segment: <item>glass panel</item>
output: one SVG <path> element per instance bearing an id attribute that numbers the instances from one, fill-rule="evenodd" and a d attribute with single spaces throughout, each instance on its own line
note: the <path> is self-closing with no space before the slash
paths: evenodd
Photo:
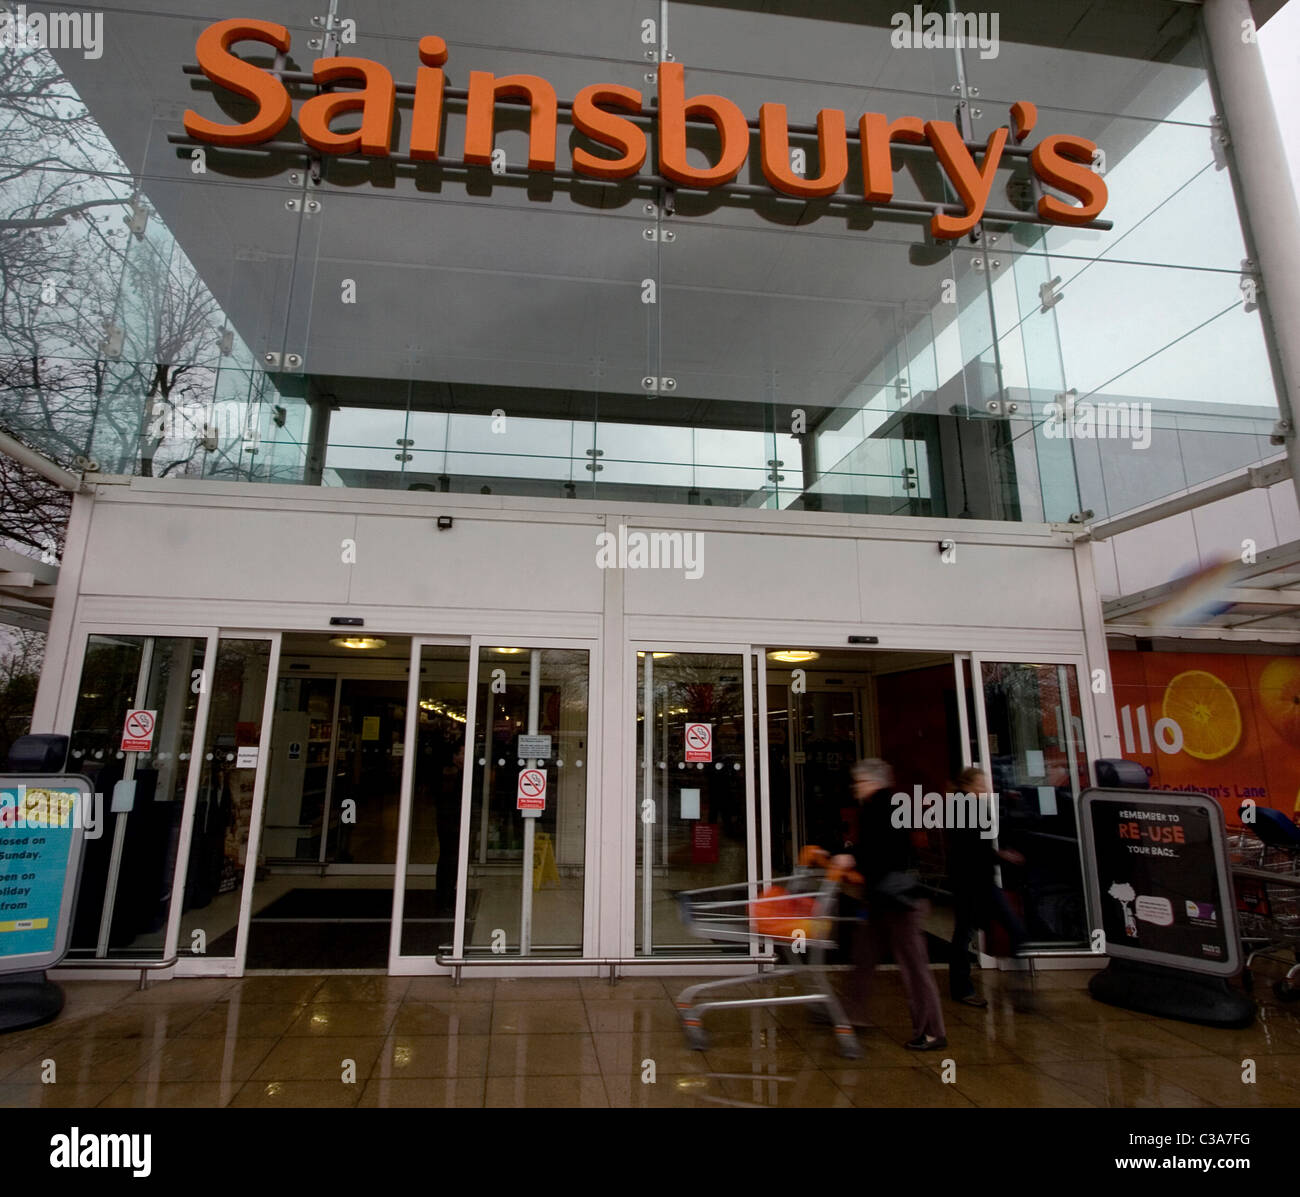
<path id="1" fill-rule="evenodd" d="M 1002 866 L 1003 889 L 1022 909 L 1031 942 L 1054 946 L 1081 946 L 1088 941 L 1077 830 L 1076 803 L 1081 790 L 1089 784 L 1087 757 L 1076 672 L 1073 666 L 981 662 L 992 785 L 1000 801 L 999 847 L 1019 852 L 1025 859 L 1023 866 Z"/>
<path id="2" fill-rule="evenodd" d="M 403 680 L 377 679 L 344 679 L 340 690 L 333 787 L 328 820 L 326 860 L 348 865 L 393 864 L 395 859 L 405 727 L 407 683 Z"/>
<path id="3" fill-rule="evenodd" d="M 298 860 L 319 861 L 334 745 L 333 722 L 336 683 L 333 678 L 283 676 L 278 680 L 261 851 L 267 861 Z"/>
<path id="4" fill-rule="evenodd" d="M 404 955 L 431 956 L 452 945 L 457 881 L 464 770 L 469 657 L 469 646 L 425 646 L 421 649 L 414 778 L 411 806 L 407 873 L 400 952 Z M 470 890 L 466 908 L 466 942 L 473 942 L 479 890 Z"/>
<path id="5" fill-rule="evenodd" d="M 744 882 L 748 879 L 746 828 L 743 676 L 744 658 L 737 654 L 677 653 L 638 653 L 638 785 L 635 797 L 639 832 L 636 914 L 637 954 L 687 951 L 748 953 L 747 944 L 708 945 L 693 939 L 681 924 L 674 892 Z M 654 820 L 645 822 L 645 800 L 652 802 Z M 647 883 L 650 893 L 650 927 L 645 920 Z M 687 725 L 697 725 L 688 743 Z M 651 683 L 647 695 L 647 658 Z"/>
<path id="6" fill-rule="evenodd" d="M 99 838 L 86 840 L 71 954 L 160 960 L 163 955 L 198 699 L 197 680 L 204 666 L 204 639 L 94 635 L 88 641 L 70 744 L 71 767 L 90 776 L 103 800 L 104 820 Z M 136 707 L 157 712 L 150 751 L 124 752 L 121 748 L 126 713 Z M 122 794 L 114 804 L 114 791 L 118 784 L 135 786 L 133 795 Z"/>
<path id="7" fill-rule="evenodd" d="M 240 754 L 239 749 L 259 749 L 271 649 L 270 640 L 223 638 L 219 641 L 216 661 L 209 680 L 212 689 L 186 884 L 179 948 L 182 954 L 193 951 L 194 931 L 202 931 L 209 957 L 234 957 L 259 752 Z"/>
<path id="8" fill-rule="evenodd" d="M 589 653 L 585 650 L 508 648 L 483 648 L 478 667 L 469 840 L 469 894 L 475 896 L 473 925 L 466 924 L 465 954 L 491 953 L 494 940 L 509 953 L 520 953 L 525 899 L 529 899 L 532 949 L 577 954 L 582 950 L 586 802 L 587 798 Z M 544 775 L 545 809 L 534 821 L 532 895 L 524 894 L 526 828 L 517 803 L 523 770 Z M 519 737 L 532 733 L 549 739 L 549 755 L 522 757 Z"/>

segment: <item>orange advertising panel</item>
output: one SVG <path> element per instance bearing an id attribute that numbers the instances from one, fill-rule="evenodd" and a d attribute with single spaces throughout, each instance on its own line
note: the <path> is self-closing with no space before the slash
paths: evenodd
<path id="1" fill-rule="evenodd" d="M 1122 755 L 1144 765 L 1154 789 L 1200 792 L 1219 801 L 1229 825 L 1239 825 L 1238 809 L 1246 798 L 1292 815 L 1300 808 L 1300 656 L 1112 651 L 1110 659 Z"/>

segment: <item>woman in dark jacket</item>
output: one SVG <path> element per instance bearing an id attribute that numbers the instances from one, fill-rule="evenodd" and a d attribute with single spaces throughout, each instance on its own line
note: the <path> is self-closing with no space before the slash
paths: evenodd
<path id="1" fill-rule="evenodd" d="M 909 829 L 893 825 L 891 795 L 894 779 L 892 767 L 881 759 L 860 760 L 852 769 L 853 796 L 860 805 L 858 837 L 851 850 L 858 871 L 863 877 L 866 920 L 861 926 L 849 1001 L 855 1023 L 862 1025 L 871 976 L 876 965 L 887 951 L 899 967 L 911 1015 L 914 1037 L 904 1045 L 912 1050 L 929 1051 L 948 1046 L 938 992 L 931 970 L 923 925 L 929 904 L 914 891 L 915 880 L 911 873 L 912 855 Z"/>

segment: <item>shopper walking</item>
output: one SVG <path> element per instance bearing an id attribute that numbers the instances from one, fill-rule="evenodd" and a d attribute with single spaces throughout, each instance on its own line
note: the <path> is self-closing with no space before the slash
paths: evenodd
<path id="1" fill-rule="evenodd" d="M 1024 864 L 1024 857 L 1016 851 L 995 849 L 993 839 L 984 837 L 979 826 L 948 829 L 948 874 L 953 896 L 954 928 L 950 948 L 949 987 L 953 1000 L 978 1008 L 987 1007 L 987 1000 L 978 993 L 971 980 L 970 943 L 972 933 L 978 929 L 988 930 L 996 921 L 1006 930 L 1012 955 L 1018 954 L 1027 937 L 1025 926 L 994 879 L 997 863 Z M 961 793 L 975 793 L 979 802 L 997 802 L 986 775 L 979 767 L 966 768 L 959 777 L 956 789 Z"/>
<path id="2" fill-rule="evenodd" d="M 905 1046 L 912 1050 L 927 1051 L 948 1046 L 938 991 L 930 967 L 923 925 L 928 908 L 912 869 L 910 831 L 893 825 L 891 797 L 894 780 L 892 767 L 881 759 L 867 759 L 852 766 L 853 796 L 859 805 L 858 834 L 849 850 L 863 879 L 865 919 L 859 926 L 849 1000 L 855 1023 L 863 1026 L 872 973 L 885 954 L 890 952 L 900 971 L 912 1021 L 913 1037 Z"/>

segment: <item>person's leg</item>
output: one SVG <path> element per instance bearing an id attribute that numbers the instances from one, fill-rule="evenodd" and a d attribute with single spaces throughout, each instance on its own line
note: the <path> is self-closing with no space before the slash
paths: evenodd
<path id="1" fill-rule="evenodd" d="M 929 957 L 923 927 L 926 910 L 924 906 L 917 909 L 887 916 L 891 948 L 902 977 L 916 1038 L 937 1039 L 946 1037 L 938 989 L 929 965 Z"/>
<path id="2" fill-rule="evenodd" d="M 853 949 L 853 969 L 849 976 L 844 1005 L 850 1021 L 855 1025 L 864 1025 L 867 1021 L 867 1004 L 869 996 L 871 977 L 882 953 L 880 947 L 880 929 L 873 917 L 871 921 L 860 919 L 854 924 Z"/>
<path id="3" fill-rule="evenodd" d="M 436 824 L 439 843 L 439 853 L 435 878 L 435 901 L 440 911 L 445 911 L 454 907 L 457 875 L 457 840 L 459 829 L 458 821 L 439 810 Z"/>
<path id="4" fill-rule="evenodd" d="M 971 914 L 971 905 L 966 895 L 955 892 L 953 905 L 954 917 L 954 932 L 950 943 L 949 964 L 949 977 L 950 995 L 955 1000 L 966 998 L 975 992 L 971 978 L 970 941 L 975 924 Z"/>

